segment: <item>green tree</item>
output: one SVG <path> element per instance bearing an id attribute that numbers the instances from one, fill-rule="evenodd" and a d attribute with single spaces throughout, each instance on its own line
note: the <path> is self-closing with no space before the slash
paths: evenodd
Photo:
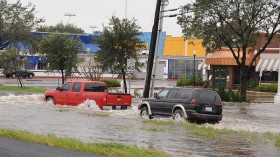
<path id="1" fill-rule="evenodd" d="M 61 22 L 54 26 L 39 26 L 41 27 L 37 28 L 37 31 L 42 32 L 52 32 L 67 33 L 83 34 L 86 32 L 80 28 L 79 28 L 73 24 L 67 24 L 65 25 Z"/>
<path id="2" fill-rule="evenodd" d="M 23 6 L 19 0 L 14 3 L 9 3 L 5 0 L 1 0 L 0 3 L 0 50 L 4 49 L 5 48 L 9 45 L 11 45 L 15 47 L 17 47 L 19 41 L 25 44 L 29 44 L 33 42 L 36 41 L 32 35 L 31 32 L 33 30 L 37 27 L 39 23 L 43 22 L 43 20 L 35 17 L 35 6 L 33 6 L 30 2 L 27 6 Z"/>
<path id="3" fill-rule="evenodd" d="M 78 39 L 65 34 L 61 34 L 55 33 L 54 34 L 50 34 L 49 36 L 44 37 L 39 45 L 39 49 L 42 54 L 46 56 L 46 60 L 49 64 L 49 68 L 52 70 L 60 70 L 60 71 L 62 75 L 62 85 L 65 82 L 64 71 L 70 72 L 71 74 L 72 69 L 77 69 L 77 65 L 79 62 L 78 54 L 81 50 L 82 48 L 82 44 L 80 40 Z"/>
<path id="4" fill-rule="evenodd" d="M 240 71 L 240 77 L 241 97 L 242 101 L 246 101 L 246 89 L 247 79 L 249 75 L 249 70 L 257 57 L 262 53 L 275 35 L 280 32 L 280 11 L 279 0 L 206 0 L 198 0 L 192 4 L 188 4 L 181 9 L 182 14 L 178 19 L 178 24 L 180 24 L 185 37 L 188 38 L 200 38 L 204 39 L 203 45 L 211 49 L 217 49 L 223 46 L 227 46 L 231 51 L 235 59 Z M 248 66 L 245 63 L 248 50 L 254 48 L 257 42 L 257 40 L 261 36 L 266 38 L 266 40 L 263 47 L 256 54 Z M 237 48 L 237 53 L 234 53 L 234 48 Z"/>
<path id="5" fill-rule="evenodd" d="M 126 69 L 127 63 L 127 59 L 132 58 L 136 60 L 136 67 L 137 69 L 140 65 L 137 52 L 145 47 L 137 36 L 141 34 L 140 28 L 136 23 L 135 19 L 130 20 L 128 19 L 120 19 L 116 17 L 112 16 L 109 23 L 109 26 L 104 27 L 102 36 L 97 40 L 98 45 L 99 43 L 100 50 L 96 53 L 95 57 L 95 61 L 99 63 L 106 69 L 108 69 L 115 74 L 119 74 L 122 78 L 124 82 L 125 92 L 127 94 L 126 76 L 127 74 Z"/>
<path id="6" fill-rule="evenodd" d="M 4 74 L 8 73 L 6 72 L 12 70 L 13 70 L 20 66 L 24 66 L 25 67 L 28 63 L 29 62 L 25 59 L 20 59 L 20 57 L 19 50 L 17 49 L 8 49 L 6 50 L 5 51 L 5 52 L 0 53 L 0 67 L 4 69 Z"/>

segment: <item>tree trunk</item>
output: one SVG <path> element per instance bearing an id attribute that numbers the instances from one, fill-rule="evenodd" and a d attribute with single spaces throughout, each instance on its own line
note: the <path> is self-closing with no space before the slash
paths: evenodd
<path id="1" fill-rule="evenodd" d="M 127 93 L 127 87 L 126 80 L 126 76 L 124 70 L 122 70 L 123 84 L 124 82 L 125 93 Z"/>
<path id="2" fill-rule="evenodd" d="M 247 66 L 241 66 L 240 69 L 240 88 L 241 100 L 242 102 L 246 101 L 246 97 L 247 83 L 247 79 L 248 79 L 247 77 L 248 71 L 246 67 Z"/>
<path id="3" fill-rule="evenodd" d="M 64 74 L 63 70 L 61 70 L 62 78 L 62 84 L 64 84 L 65 80 L 64 81 L 65 77 L 64 79 Z"/>
<path id="4" fill-rule="evenodd" d="M 123 74 L 123 79 L 125 91 L 126 94 L 127 92 L 127 87 L 125 74 Z"/>
<path id="5" fill-rule="evenodd" d="M 21 88 L 23 88 L 23 84 L 21 78 L 18 76 L 17 78 Z"/>

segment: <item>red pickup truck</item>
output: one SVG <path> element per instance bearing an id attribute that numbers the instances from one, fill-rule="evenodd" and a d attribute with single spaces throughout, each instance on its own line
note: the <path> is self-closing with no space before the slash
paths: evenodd
<path id="1" fill-rule="evenodd" d="M 53 102 L 54 104 L 69 105 L 76 106 L 82 103 L 87 100 L 94 100 L 101 110 L 102 109 L 126 109 L 131 107 L 132 100 L 132 96 L 130 94 L 120 93 L 112 93 L 108 92 L 108 89 L 106 83 L 102 82 L 94 81 L 72 81 L 66 83 L 60 87 L 58 87 L 55 89 L 51 89 L 46 91 L 45 94 L 45 100 Z"/>

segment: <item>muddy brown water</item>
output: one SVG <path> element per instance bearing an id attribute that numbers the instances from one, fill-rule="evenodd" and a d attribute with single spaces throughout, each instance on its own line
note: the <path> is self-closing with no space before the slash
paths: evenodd
<path id="1" fill-rule="evenodd" d="M 139 117 L 139 112 L 136 107 L 140 100 L 135 99 L 133 108 L 130 110 L 100 111 L 94 104 L 94 102 L 86 102 L 76 107 L 61 106 L 49 104 L 43 101 L 43 94 L 16 95 L 7 93 L 2 93 L 0 97 L 0 128 L 9 128 L 45 134 L 50 133 L 58 136 L 75 138 L 87 142 L 113 142 L 120 143 L 142 147 L 157 149 L 166 152 L 172 156 L 275 156 L 279 156 L 280 149 L 275 146 L 273 141 L 249 142 L 243 139 L 243 136 L 236 134 L 220 137 L 219 139 L 209 139 L 198 136 L 191 135 L 189 129 L 180 125 L 156 125 L 152 123 L 144 123 L 143 119 Z M 213 125 L 207 124 L 203 125 L 220 129 L 228 128 L 226 129 L 240 130 L 263 133 L 268 132 L 280 133 L 280 105 L 260 103 L 247 104 L 237 103 L 225 103 L 223 120 L 218 124 Z M 170 118 L 155 118 L 164 121 Z"/>

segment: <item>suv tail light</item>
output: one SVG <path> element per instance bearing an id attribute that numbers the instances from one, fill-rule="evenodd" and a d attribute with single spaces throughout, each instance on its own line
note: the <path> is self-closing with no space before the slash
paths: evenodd
<path id="1" fill-rule="evenodd" d="M 101 98 L 101 102 L 106 104 L 107 98 L 106 100 L 106 95 Z"/>
<path id="2" fill-rule="evenodd" d="M 223 103 L 221 101 L 220 106 L 222 109 L 223 107 Z"/>
<path id="3" fill-rule="evenodd" d="M 192 99 L 191 101 L 191 105 L 196 105 L 196 99 Z"/>

